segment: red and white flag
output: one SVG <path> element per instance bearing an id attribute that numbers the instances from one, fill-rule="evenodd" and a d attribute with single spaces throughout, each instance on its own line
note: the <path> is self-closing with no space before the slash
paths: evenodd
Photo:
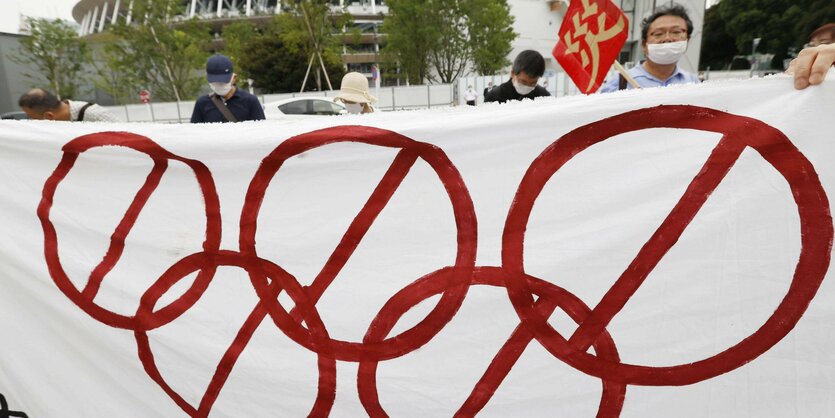
<path id="1" fill-rule="evenodd" d="M 584 93 L 591 93 L 597 90 L 602 84 L 609 68 L 616 59 L 627 38 L 628 30 L 628 20 L 621 10 L 609 0 L 582 0 L 571 2 L 559 31 L 559 40 L 552 53 L 580 90 Z"/>

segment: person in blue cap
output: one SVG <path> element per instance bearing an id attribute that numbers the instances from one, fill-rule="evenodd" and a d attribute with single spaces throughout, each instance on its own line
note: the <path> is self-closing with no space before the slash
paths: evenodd
<path id="1" fill-rule="evenodd" d="M 251 120 L 265 120 L 263 108 L 257 97 L 236 87 L 235 82 L 237 77 L 233 70 L 232 61 L 224 55 L 216 54 L 209 58 L 206 65 L 206 78 L 213 93 L 199 97 L 195 103 L 190 123 L 229 122 L 235 122 Z"/>

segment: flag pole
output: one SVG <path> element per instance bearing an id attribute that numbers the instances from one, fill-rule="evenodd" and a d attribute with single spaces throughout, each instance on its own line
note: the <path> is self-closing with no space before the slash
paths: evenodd
<path id="1" fill-rule="evenodd" d="M 629 72 L 616 60 L 613 63 L 613 65 L 618 72 L 628 81 L 633 88 L 637 89 L 641 88 L 633 77 L 627 73 Z"/>

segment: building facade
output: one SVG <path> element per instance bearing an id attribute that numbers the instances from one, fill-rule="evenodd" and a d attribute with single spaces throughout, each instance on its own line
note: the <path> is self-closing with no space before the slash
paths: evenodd
<path id="1" fill-rule="evenodd" d="M 355 27 L 360 33 L 359 39 L 346 36 L 343 54 L 343 61 L 349 71 L 359 71 L 371 77 L 372 67 L 380 62 L 379 53 L 382 39 L 379 28 L 388 10 L 384 0 L 329 0 L 333 7 L 346 10 L 352 17 Z M 173 22 L 196 18 L 206 21 L 222 40 L 222 27 L 234 21 L 244 19 L 254 21 L 271 19 L 274 15 L 282 13 L 281 0 L 183 0 L 185 13 L 171 17 Z M 135 18 L 132 14 L 134 0 L 81 0 L 73 8 L 73 17 L 79 25 L 79 34 L 84 37 L 106 30 L 107 26 L 115 24 L 120 17 L 129 23 Z"/>

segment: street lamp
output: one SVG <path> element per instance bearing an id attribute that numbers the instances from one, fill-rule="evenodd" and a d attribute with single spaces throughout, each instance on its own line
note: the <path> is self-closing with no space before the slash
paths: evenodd
<path id="1" fill-rule="evenodd" d="M 761 40 L 761 38 L 754 38 L 752 41 L 751 67 L 750 71 L 749 78 L 752 78 L 753 76 L 757 61 L 755 54 L 756 49 L 759 44 Z"/>

